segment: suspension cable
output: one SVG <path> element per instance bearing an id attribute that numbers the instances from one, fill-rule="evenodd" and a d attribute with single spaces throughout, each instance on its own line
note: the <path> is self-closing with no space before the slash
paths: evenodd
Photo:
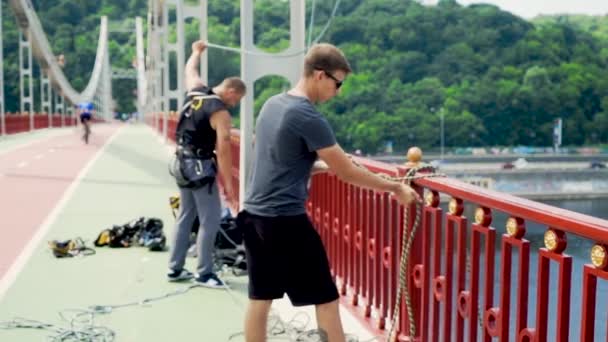
<path id="1" fill-rule="evenodd" d="M 332 21 L 332 20 L 335 16 L 341 0 L 337 0 L 336 2 L 329 18 L 321 32 L 313 42 L 313 44 L 314 44 L 318 43 L 325 33 L 329 27 Z"/>
<path id="2" fill-rule="evenodd" d="M 305 49 L 299 51 L 288 53 L 275 53 L 277 54 L 261 52 L 238 48 L 207 42 L 207 45 L 211 48 L 238 53 L 242 53 L 254 56 L 266 56 L 276 58 L 284 58 L 297 56 L 302 54 L 307 51 L 311 44 L 308 44 Z M 313 45 L 319 42 L 330 26 L 333 19 L 335 17 L 340 4 L 341 0 L 336 0 L 330 16 L 327 21 L 322 30 L 319 34 L 312 42 Z M 312 21 L 314 18 L 314 2 L 313 4 L 313 13 L 311 16 L 311 22 L 309 26 L 309 43 L 310 41 L 310 36 L 312 33 Z"/>
<path id="3" fill-rule="evenodd" d="M 311 11 L 311 13 L 309 21 L 309 26 L 307 38 L 307 49 L 310 48 L 311 44 L 312 32 L 313 31 L 315 12 L 316 0 L 312 0 Z"/>

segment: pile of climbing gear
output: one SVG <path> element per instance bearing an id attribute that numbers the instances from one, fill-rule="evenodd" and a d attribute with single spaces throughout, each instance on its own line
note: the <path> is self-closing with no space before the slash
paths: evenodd
<path id="1" fill-rule="evenodd" d="M 57 240 L 49 241 L 48 243 L 51 250 L 54 256 L 58 258 L 62 258 L 80 256 L 86 256 L 95 254 L 95 250 L 87 246 L 82 238 L 77 238 L 68 240 L 61 241 Z"/>
<path id="2" fill-rule="evenodd" d="M 98 247 L 107 246 L 115 248 L 123 248 L 130 247 L 134 245 L 146 247 L 151 251 L 161 251 L 165 250 L 166 244 L 166 237 L 163 231 L 163 221 L 157 218 L 150 218 L 140 217 L 122 225 L 113 225 L 112 228 L 104 229 L 98 236 L 94 243 Z"/>

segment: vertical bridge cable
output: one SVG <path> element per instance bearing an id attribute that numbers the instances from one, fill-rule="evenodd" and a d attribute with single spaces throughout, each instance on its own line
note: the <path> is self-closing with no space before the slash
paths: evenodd
<path id="1" fill-rule="evenodd" d="M 294 52 L 289 54 L 273 54 L 254 51 L 226 46 L 207 42 L 207 44 L 209 47 L 232 52 L 239 53 L 243 53 L 255 56 L 270 56 L 278 58 L 293 57 L 305 53 L 311 45 L 310 40 L 311 42 L 312 31 L 314 16 L 315 0 L 313 0 L 313 5 L 309 27 L 309 32 L 308 43 L 305 49 L 301 51 Z M 340 4 L 341 0 L 337 0 L 335 3 L 329 18 L 328 19 L 320 33 L 313 41 L 312 39 L 312 44 L 318 43 L 329 28 L 334 17 L 335 17 Z"/>

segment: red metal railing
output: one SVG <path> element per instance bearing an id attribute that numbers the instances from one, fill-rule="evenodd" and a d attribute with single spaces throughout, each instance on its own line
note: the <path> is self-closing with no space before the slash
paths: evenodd
<path id="1" fill-rule="evenodd" d="M 422 211 L 422 220 L 409 261 L 411 273 L 407 276 L 415 314 L 416 334 L 413 338 L 423 341 L 489 341 L 496 337 L 501 341 L 561 341 L 576 340 L 587 341 L 608 340 L 606 312 L 608 301 L 605 292 L 598 302 L 597 279 L 608 280 L 608 272 L 605 266 L 580 265 L 579 269 L 573 268 L 573 257 L 567 254 L 566 234 L 577 243 L 583 239 L 605 253 L 608 242 L 608 221 L 580 214 L 497 192 L 489 191 L 448 178 L 427 178 L 416 181 L 416 188 L 421 193 L 426 192 L 426 203 Z M 314 176 L 308 211 L 325 243 L 333 270 L 347 303 L 374 329 L 383 330 L 395 303 L 398 284 L 398 262 L 404 217 L 400 206 L 386 195 L 348 185 L 331 174 Z M 531 250 L 531 242 L 526 239 L 526 223 L 541 225 L 546 247 Z M 373 171 L 393 175 L 405 173 L 393 166 L 362 159 L 358 161 Z M 408 340 L 410 333 L 404 302 L 401 300 L 400 340 Z M 507 215 L 506 228 L 496 228 L 491 225 L 496 211 Z M 538 260 L 536 271 L 537 284 L 528 282 L 535 266 L 530 261 L 532 253 Z M 447 214 L 440 206 L 440 194 L 450 199 Z M 551 286 L 550 263 L 558 267 L 555 285 Z M 555 293 L 557 304 L 554 313 L 550 312 L 549 293 Z M 475 207 L 471 225 L 465 213 L 465 205 Z M 499 251 L 495 245 L 499 229 L 505 232 L 501 237 Z M 513 265 L 513 248 L 517 251 L 518 263 Z M 512 286 L 512 274 L 517 271 L 517 281 Z M 527 319 L 535 312 L 535 325 Z M 413 213 L 406 224 L 411 230 Z M 595 331 L 598 323 L 604 326 L 603 331 Z M 538 230 L 531 236 L 538 240 Z M 596 312 L 604 317 L 596 320 Z M 579 315 L 570 315 L 575 308 Z"/>
<path id="2" fill-rule="evenodd" d="M 29 115 L 23 115 L 6 113 L 5 118 L 5 130 L 6 134 L 12 134 L 26 132 L 30 131 L 30 119 Z M 52 127 L 58 127 L 71 126 L 75 125 L 75 121 L 70 116 L 66 116 L 64 120 L 62 120 L 62 115 L 58 114 L 54 114 L 52 117 Z M 33 116 L 34 129 L 50 128 L 48 114 L 37 114 Z"/>
<path id="3" fill-rule="evenodd" d="M 396 301 L 401 304 L 401 313 L 397 326 L 399 341 L 490 341 L 495 338 L 501 341 L 608 341 L 606 310 L 608 306 L 608 291 L 598 292 L 598 279 L 608 282 L 608 221 L 470 185 L 450 178 L 425 178 L 416 180 L 415 187 L 420 194 L 426 194 L 421 223 L 408 259 L 411 273 L 407 275 L 417 334 L 411 336 L 405 301 L 396 297 L 399 280 L 399 262 L 404 222 L 403 207 L 387 195 L 344 183 L 332 174 L 321 174 L 313 178 L 307 210 L 326 247 L 333 272 L 345 305 L 378 334 L 386 334 L 387 324 Z M 370 170 L 392 176 L 405 175 L 405 169 L 365 159 L 356 160 Z M 236 131 L 233 140 L 233 181 L 238 184 L 239 140 Z M 405 227 L 410 231 L 414 221 L 415 206 L 411 206 Z M 585 253 L 595 250 L 595 264 L 585 264 L 589 254 L 580 255 L 580 243 Z M 551 264 L 558 267 L 557 277 L 551 277 Z M 446 209 L 441 206 L 442 199 L 450 199 Z M 491 226 L 493 222 L 503 221 L 499 227 Z M 567 238 L 575 242 L 568 247 Z"/>

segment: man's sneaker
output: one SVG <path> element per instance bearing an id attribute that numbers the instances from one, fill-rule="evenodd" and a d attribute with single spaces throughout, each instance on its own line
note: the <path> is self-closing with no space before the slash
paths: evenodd
<path id="1" fill-rule="evenodd" d="M 177 282 L 190 280 L 195 277 L 192 273 L 185 269 L 181 269 L 183 270 L 176 271 L 174 270 L 167 274 L 168 281 L 173 282 Z"/>
<path id="2" fill-rule="evenodd" d="M 222 281 L 222 280 L 218 278 L 216 274 L 212 273 L 210 273 L 203 275 L 199 275 L 199 276 L 195 278 L 195 282 L 200 285 L 205 287 L 214 288 L 224 288 L 228 286 Z"/>

